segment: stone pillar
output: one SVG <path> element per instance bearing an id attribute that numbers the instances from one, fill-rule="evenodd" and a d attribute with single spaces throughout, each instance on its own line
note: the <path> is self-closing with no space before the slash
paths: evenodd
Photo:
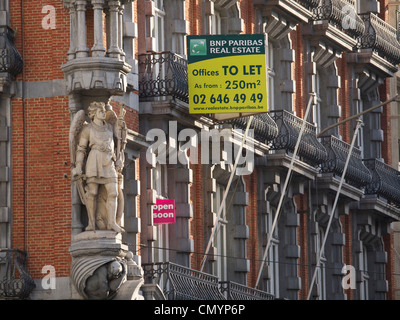
<path id="1" fill-rule="evenodd" d="M 77 12 L 74 4 L 70 3 L 67 5 L 69 6 L 70 14 L 70 48 L 67 54 L 68 56 L 68 60 L 70 60 L 75 59 L 76 55 L 76 51 L 77 27 L 77 17 L 76 19 Z"/>
<path id="2" fill-rule="evenodd" d="M 124 5 L 122 5 L 119 7 L 118 26 L 119 30 L 118 31 L 118 46 L 120 50 L 121 59 L 124 61 L 125 61 L 125 57 L 126 55 L 123 49 L 123 32 L 124 14 Z"/>
<path id="3" fill-rule="evenodd" d="M 175 262 L 186 267 L 190 267 L 190 255 L 194 250 L 194 244 L 193 239 L 190 238 L 190 221 L 193 217 L 193 210 L 192 205 L 190 202 L 190 185 L 193 181 L 193 171 L 187 166 L 182 166 L 175 168 L 168 168 L 168 188 L 169 194 L 174 196 L 176 203 L 176 222 L 170 225 L 170 239 L 169 239 L 171 247 L 176 250 L 176 255 Z M 171 252 L 171 257 L 173 257 L 174 252 Z"/>
<path id="4" fill-rule="evenodd" d="M 89 50 L 87 46 L 86 22 L 86 9 L 87 1 L 85 0 L 78 0 L 77 2 L 76 0 L 77 22 L 77 39 L 76 58 L 87 57 L 88 57 Z"/>
<path id="5" fill-rule="evenodd" d="M 114 58 L 120 58 L 121 50 L 120 52 L 119 43 L 119 15 L 120 1 L 109 1 L 109 29 L 108 31 L 109 35 L 109 39 L 108 56 Z"/>
<path id="6" fill-rule="evenodd" d="M 127 160 L 128 164 L 125 165 L 124 184 L 125 195 L 126 199 L 125 202 L 125 206 L 124 227 L 126 231 L 123 235 L 123 239 L 128 243 L 130 251 L 132 251 L 135 255 L 133 258 L 139 265 L 141 256 L 137 254 L 138 249 L 138 236 L 141 231 L 141 220 L 138 216 L 137 207 L 138 197 L 140 194 L 140 182 L 136 176 L 136 161 L 140 161 L 137 159 L 133 160 Z"/>
<path id="7" fill-rule="evenodd" d="M 11 209 L 11 194 L 10 196 L 11 188 L 11 183 L 10 179 L 11 175 L 10 168 L 11 170 L 11 140 L 10 129 L 11 103 L 9 95 L 1 94 L 0 103 L 0 248 L 7 248 L 11 247 L 11 221 L 10 217 Z"/>
<path id="8" fill-rule="evenodd" d="M 92 50 L 92 56 L 95 57 L 104 57 L 105 53 L 105 48 L 103 44 L 103 16 L 104 0 L 92 0 L 93 7 L 94 13 L 94 45 L 91 50 Z"/>

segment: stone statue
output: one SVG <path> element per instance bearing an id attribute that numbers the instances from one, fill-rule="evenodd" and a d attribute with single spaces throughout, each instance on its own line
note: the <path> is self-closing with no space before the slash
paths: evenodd
<path id="1" fill-rule="evenodd" d="M 126 144 L 126 125 L 124 119 L 125 109 L 121 108 L 121 114 L 117 117 L 114 111 L 106 109 L 105 103 L 99 102 L 92 102 L 88 108 L 89 123 L 86 122 L 84 110 L 78 111 L 72 119 L 69 138 L 71 155 L 72 177 L 76 184 L 82 202 L 86 207 L 88 215 L 88 225 L 85 231 L 95 231 L 96 227 L 101 230 L 113 230 L 118 233 L 124 232 L 121 223 L 124 203 L 121 184 L 123 179 L 122 172 L 124 161 L 124 151 Z"/>
<path id="2" fill-rule="evenodd" d="M 94 271 L 93 275 L 89 277 L 86 281 L 85 293 L 89 299 L 93 300 L 97 300 L 112 299 L 115 295 L 120 287 L 126 280 L 126 275 L 127 271 L 126 266 L 124 260 L 118 261 L 116 260 L 103 265 Z"/>

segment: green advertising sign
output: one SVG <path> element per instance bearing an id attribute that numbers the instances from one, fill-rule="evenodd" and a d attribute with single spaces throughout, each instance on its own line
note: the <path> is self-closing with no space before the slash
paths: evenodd
<path id="1" fill-rule="evenodd" d="M 250 35 L 200 35 L 187 37 L 188 57 L 189 101 L 189 113 L 251 113 L 267 111 L 267 87 L 265 45 L 265 38 L 263 34 L 252 34 Z"/>

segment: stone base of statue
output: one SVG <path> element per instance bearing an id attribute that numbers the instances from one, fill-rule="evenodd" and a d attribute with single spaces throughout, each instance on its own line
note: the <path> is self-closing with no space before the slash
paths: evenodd
<path id="1" fill-rule="evenodd" d="M 97 230 L 95 231 L 86 231 L 74 236 L 69 249 L 72 258 L 71 273 L 71 279 L 80 295 L 85 299 L 101 300 L 102 299 L 114 299 L 120 294 L 128 299 L 135 299 L 143 280 L 141 269 L 132 259 L 133 255 L 123 243 L 121 234 L 108 230 Z"/>

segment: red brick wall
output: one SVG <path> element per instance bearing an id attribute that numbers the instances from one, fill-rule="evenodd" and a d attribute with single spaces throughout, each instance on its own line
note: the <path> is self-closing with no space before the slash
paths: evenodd
<path id="1" fill-rule="evenodd" d="M 258 180 L 257 169 L 255 169 L 251 175 L 244 176 L 244 179 L 246 187 L 246 191 L 249 195 L 249 203 L 246 209 L 246 223 L 249 228 L 249 238 L 246 243 L 247 249 L 247 257 L 250 261 L 250 271 L 247 276 L 248 286 L 253 287 L 255 286 L 257 279 L 260 264 L 259 259 L 259 253 L 258 249 L 259 245 L 258 236 L 258 222 L 257 215 L 258 217 L 257 194 L 257 185 Z"/>
<path id="2" fill-rule="evenodd" d="M 189 18 L 189 34 L 191 35 L 204 34 L 204 28 L 202 6 L 204 5 L 203 1 L 199 0 L 189 0 L 186 6 L 186 3 L 185 5 L 187 9 L 187 15 Z"/>
<path id="3" fill-rule="evenodd" d="M 205 190 L 204 185 L 207 183 L 203 173 L 202 164 L 191 164 L 190 167 L 193 171 L 193 181 L 192 186 L 190 190 L 190 197 L 192 201 L 193 209 L 193 218 L 191 221 L 191 236 L 194 241 L 194 248 L 195 254 L 192 254 L 191 259 L 191 266 L 195 269 L 200 270 L 201 264 L 207 243 L 208 239 L 204 240 L 204 230 L 206 223 L 205 218 L 209 213 L 205 211 L 205 205 L 206 199 L 204 199 L 204 194 Z M 199 162 L 201 155 L 201 151 L 199 147 Z"/>
<path id="4" fill-rule="evenodd" d="M 49 264 L 55 267 L 57 276 L 69 276 L 69 259 L 68 246 L 70 245 L 71 227 L 70 178 L 68 138 L 69 123 L 68 102 L 68 97 L 25 99 L 23 111 L 21 99 L 12 102 L 12 126 L 13 130 L 12 139 L 13 151 L 12 149 L 13 169 L 12 175 L 13 187 L 12 201 L 13 209 L 13 247 L 24 249 L 29 253 L 29 270 L 34 278 L 40 277 L 42 267 Z M 25 155 L 23 140 L 24 128 L 21 112 L 25 112 Z"/>
<path id="5" fill-rule="evenodd" d="M 293 48 L 295 51 L 295 55 L 294 72 L 293 76 L 294 76 L 296 83 L 296 91 L 293 96 L 293 108 L 296 113 L 298 117 L 303 117 L 305 110 L 305 100 L 306 98 L 304 94 L 305 88 L 306 83 L 304 81 L 305 77 L 304 54 L 304 44 L 303 39 L 301 33 L 301 26 L 298 26 L 296 30 L 291 32 L 290 36 L 293 42 Z"/>
<path id="6" fill-rule="evenodd" d="M 70 256 L 67 249 L 70 244 L 71 216 L 68 135 L 70 118 L 68 111 L 68 97 L 62 97 L 28 99 L 12 98 L 12 176 L 13 186 L 12 190 L 13 224 L 13 247 L 28 251 L 28 268 L 34 279 L 42 277 L 41 270 L 44 265 L 54 265 L 57 276 L 69 276 Z M 11 25 L 17 32 L 16 45 L 24 60 L 24 74 L 19 75 L 18 80 L 27 82 L 34 81 L 48 81 L 65 78 L 60 66 L 67 61 L 66 54 L 69 48 L 69 15 L 58 0 L 40 0 L 36 1 L 25 1 L 23 8 L 24 12 L 21 18 L 21 1 L 10 1 Z M 42 20 L 47 14 L 41 13 L 44 5 L 53 5 L 56 10 L 56 29 L 46 30 L 42 28 Z"/>

